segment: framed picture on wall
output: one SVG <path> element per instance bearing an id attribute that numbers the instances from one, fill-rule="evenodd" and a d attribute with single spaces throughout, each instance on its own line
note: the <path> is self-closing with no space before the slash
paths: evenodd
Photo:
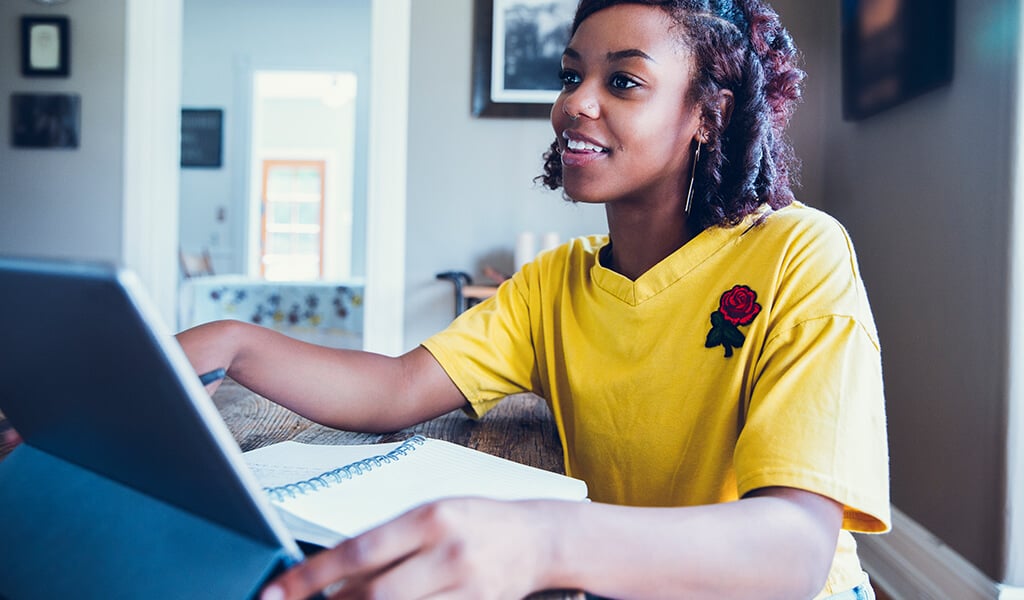
<path id="1" fill-rule="evenodd" d="M 472 113 L 476 116 L 493 117 L 546 117 L 562 86 L 558 76 L 562 53 L 567 43 L 577 0 L 475 0 Z"/>
<path id="2" fill-rule="evenodd" d="M 842 0 L 842 33 L 843 113 L 846 120 L 859 120 L 880 112 L 949 83 L 953 79 L 955 0 Z"/>
<path id="3" fill-rule="evenodd" d="M 68 77 L 70 73 L 70 27 L 68 18 L 63 16 L 22 16 L 21 21 L 21 74 L 26 77 Z"/>
<path id="4" fill-rule="evenodd" d="M 214 108 L 183 108 L 181 116 L 181 134 L 180 167 L 217 168 L 222 167 L 223 114 L 223 110 Z"/>
<path id="5" fill-rule="evenodd" d="M 52 94 L 16 93 L 11 95 L 11 142 L 13 147 L 20 148 L 55 149 L 71 149 L 79 147 L 80 131 L 81 97 L 76 94 Z"/>

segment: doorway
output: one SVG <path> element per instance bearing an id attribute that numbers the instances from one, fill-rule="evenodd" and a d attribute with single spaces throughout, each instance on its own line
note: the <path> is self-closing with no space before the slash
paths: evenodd
<path id="1" fill-rule="evenodd" d="M 303 32 L 298 44 L 289 44 L 283 51 L 296 51 L 296 45 L 312 45 L 301 53 L 307 61 L 347 58 L 325 48 L 325 42 L 367 35 L 367 53 L 362 56 L 369 65 L 364 77 L 365 103 L 358 108 L 364 139 L 357 142 L 366 175 L 362 190 L 356 189 L 355 198 L 363 197 L 364 230 L 353 227 L 353 248 L 362 248 L 366 295 L 364 349 L 392 355 L 406 350 L 403 339 L 404 313 L 405 197 L 411 0 L 371 0 L 325 4 L 318 0 L 299 0 L 285 4 L 263 0 L 216 0 L 180 0 L 184 10 L 182 45 L 168 44 L 162 51 L 181 54 L 183 66 L 198 65 L 201 72 L 194 86 L 183 80 L 182 106 L 199 104 L 225 107 L 226 131 L 248 131 L 248 107 L 237 98 L 251 98 L 251 75 L 257 67 L 287 70 L 302 61 L 290 59 L 277 51 L 265 57 L 255 55 L 268 49 L 269 41 L 279 40 L 283 31 Z M 209 187 L 203 187 L 181 178 L 179 245 L 217 243 L 214 261 L 221 261 L 220 272 L 241 273 L 248 272 L 250 232 L 246 210 L 255 182 L 232 165 L 251 156 L 248 133 L 225 142 L 226 169 L 219 172 L 192 172 L 192 178 Z M 231 23 L 231 36 L 241 35 L 255 17 L 255 10 L 281 10 L 273 21 L 274 35 L 250 36 L 251 53 L 237 52 L 226 45 L 224 23 Z M 319 35 L 318 10 L 335 6 L 366 10 L 362 18 L 328 23 L 329 32 Z M 196 29 L 207 31 L 207 41 L 196 43 L 192 36 Z M 217 73 L 206 69 L 219 61 L 222 67 Z M 231 252 L 227 258 L 217 252 Z"/>
<path id="2" fill-rule="evenodd" d="M 355 248 L 354 226 L 362 227 L 362 219 L 355 223 L 357 97 L 358 76 L 350 72 L 256 71 L 253 78 L 250 174 L 253 180 L 248 211 L 250 218 L 250 274 L 274 281 L 348 280 L 363 267 L 354 259 L 364 255 Z"/>

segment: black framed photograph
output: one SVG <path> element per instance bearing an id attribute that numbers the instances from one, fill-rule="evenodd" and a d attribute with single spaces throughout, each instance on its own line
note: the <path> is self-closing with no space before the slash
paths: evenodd
<path id="1" fill-rule="evenodd" d="M 70 73 L 70 27 L 68 18 L 64 16 L 22 16 L 21 21 L 21 74 L 26 77 L 68 77 Z"/>
<path id="2" fill-rule="evenodd" d="M 180 167 L 211 168 L 219 168 L 222 164 L 223 117 L 223 110 L 216 108 L 184 108 L 181 113 L 180 160 Z"/>
<path id="3" fill-rule="evenodd" d="M 561 88 L 558 75 L 562 53 L 567 43 L 577 0 L 475 0 L 474 30 L 472 111 L 475 116 L 546 118 Z"/>
<path id="4" fill-rule="evenodd" d="M 843 115 L 846 120 L 855 121 L 871 116 L 950 83 L 953 79 L 955 6 L 953 0 L 842 0 L 842 29 Z"/>
<path id="5" fill-rule="evenodd" d="M 11 123 L 12 145 L 19 148 L 78 148 L 80 139 L 80 96 L 76 94 L 48 94 L 16 93 L 11 95 Z"/>

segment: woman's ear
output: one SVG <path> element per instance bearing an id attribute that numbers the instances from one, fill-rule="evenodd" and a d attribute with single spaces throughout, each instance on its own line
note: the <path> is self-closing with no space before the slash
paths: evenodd
<path id="1" fill-rule="evenodd" d="M 732 91 L 727 89 L 721 89 L 718 94 L 718 105 L 722 121 L 722 130 L 724 131 L 728 126 L 734 106 L 734 95 Z"/>
<path id="2" fill-rule="evenodd" d="M 734 95 L 731 90 L 723 89 L 718 91 L 717 106 L 721 121 L 721 127 L 720 131 L 724 131 L 728 126 L 734 106 Z M 702 114 L 701 119 L 701 124 L 696 132 L 695 137 L 696 141 L 705 144 L 709 143 L 709 135 L 708 130 L 705 126 L 705 118 Z"/>

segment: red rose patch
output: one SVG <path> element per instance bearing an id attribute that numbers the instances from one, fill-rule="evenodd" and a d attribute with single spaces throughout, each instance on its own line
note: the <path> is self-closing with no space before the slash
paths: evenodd
<path id="1" fill-rule="evenodd" d="M 741 347 L 745 340 L 745 336 L 737 327 L 749 325 L 761 310 L 761 305 L 756 302 L 757 294 L 752 289 L 745 285 L 737 285 L 725 292 L 721 296 L 718 310 L 711 314 L 711 321 L 712 327 L 707 336 L 705 347 L 710 348 L 722 345 L 725 349 L 725 358 L 733 355 L 733 348 Z"/>

